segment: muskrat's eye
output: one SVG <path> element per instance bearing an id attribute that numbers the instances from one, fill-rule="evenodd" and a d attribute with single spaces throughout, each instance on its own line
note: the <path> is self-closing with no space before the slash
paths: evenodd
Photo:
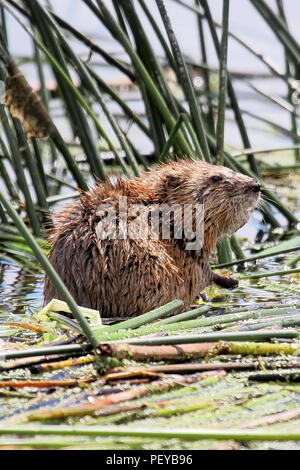
<path id="1" fill-rule="evenodd" d="M 211 177 L 211 180 L 214 182 L 218 182 L 222 180 L 222 176 L 218 175 L 215 175 Z"/>

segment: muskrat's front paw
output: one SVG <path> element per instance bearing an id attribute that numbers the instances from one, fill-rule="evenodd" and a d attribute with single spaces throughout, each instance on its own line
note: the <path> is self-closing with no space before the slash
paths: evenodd
<path id="1" fill-rule="evenodd" d="M 228 278 L 227 279 L 228 285 L 228 289 L 233 289 L 237 287 L 238 287 L 239 283 L 239 282 L 236 278 L 232 277 Z"/>
<path id="2" fill-rule="evenodd" d="M 206 302 L 208 301 L 208 297 L 206 293 L 204 292 L 203 292 L 199 294 L 199 299 L 202 299 L 202 301 Z"/>
<path id="3" fill-rule="evenodd" d="M 239 282 L 236 278 L 232 277 L 228 277 L 219 275 L 215 275 L 214 282 L 214 283 L 220 287 L 228 289 L 233 289 L 237 287 L 238 287 Z"/>

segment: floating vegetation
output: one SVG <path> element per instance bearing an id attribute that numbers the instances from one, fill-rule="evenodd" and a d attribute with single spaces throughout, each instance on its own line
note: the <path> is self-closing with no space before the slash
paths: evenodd
<path id="1" fill-rule="evenodd" d="M 225 441 L 227 446 L 242 446 L 251 448 L 252 441 L 271 441 L 271 448 L 277 448 L 281 440 L 293 442 L 293 449 L 300 438 L 295 430 L 300 416 L 298 404 L 299 394 L 299 377 L 300 329 L 280 328 L 272 323 L 295 317 L 299 304 L 293 303 L 261 308 L 248 312 L 240 312 L 238 307 L 219 308 L 205 304 L 180 315 L 170 316 L 177 305 L 176 300 L 169 305 L 139 317 L 102 327 L 95 326 L 100 345 L 92 353 L 84 353 L 93 347 L 79 340 L 84 336 L 73 333 L 68 345 L 57 343 L 52 346 L 39 338 L 35 340 L 38 347 L 34 348 L 23 345 L 15 351 L 6 348 L 7 342 L 3 342 L 0 366 L 0 402 L 8 404 L 0 415 L 0 446 L 11 444 L 17 447 L 80 448 L 147 448 L 150 442 L 166 449 L 185 449 L 185 441 L 189 441 L 189 448 L 222 448 L 220 441 Z M 38 335 L 43 335 L 42 324 L 53 324 L 58 338 L 65 336 L 66 325 L 56 321 L 49 307 L 35 315 L 35 324 L 42 325 Z M 184 344 L 179 325 L 196 321 L 210 327 L 215 333 L 200 332 L 199 327 L 189 327 Z M 245 335 L 244 330 L 260 317 L 264 323 L 260 331 Z M 138 344 L 127 344 L 129 332 L 136 332 Z M 216 324 L 226 329 L 229 324 L 234 333 L 213 330 Z M 114 342 L 112 338 L 118 333 L 123 342 Z M 235 341 L 222 339 L 227 335 L 234 335 Z M 15 434 L 18 430 L 18 439 L 10 439 L 8 434 Z M 281 336 L 291 338 L 289 343 L 280 341 Z M 151 431 L 141 431 L 141 422 Z M 91 436 L 98 436 L 97 443 L 90 441 Z M 207 342 L 207 337 L 214 338 L 216 342 Z M 38 422 L 38 427 L 33 427 L 32 422 Z M 105 342 L 98 336 L 101 331 Z M 37 393 L 42 399 L 36 402 Z M 60 436 L 60 446 L 55 435 Z M 136 438 L 141 438 L 137 447 Z M 24 318 L 24 329 L 28 326 Z M 173 327 L 166 332 L 163 328 Z"/>

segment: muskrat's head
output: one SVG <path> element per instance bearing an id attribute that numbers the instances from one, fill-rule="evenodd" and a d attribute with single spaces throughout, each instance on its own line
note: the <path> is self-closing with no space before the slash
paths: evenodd
<path id="1" fill-rule="evenodd" d="M 161 203 L 174 204 L 202 204 L 204 212 L 204 224 L 205 238 L 209 238 L 212 250 L 218 238 L 225 234 L 232 234 L 241 227 L 249 220 L 251 211 L 257 204 L 260 192 L 260 184 L 248 176 L 233 171 L 226 167 L 212 165 L 205 162 L 186 159 L 175 162 L 171 162 L 143 175 L 142 181 L 157 195 Z"/>

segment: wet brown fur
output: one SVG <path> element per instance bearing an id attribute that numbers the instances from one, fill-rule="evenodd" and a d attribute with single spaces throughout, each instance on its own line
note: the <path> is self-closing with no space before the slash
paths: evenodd
<path id="1" fill-rule="evenodd" d="M 258 199 L 259 185 L 251 178 L 234 172 L 227 168 L 187 159 L 169 163 L 147 173 L 135 181 L 118 179 L 116 183 L 106 182 L 97 186 L 90 192 L 84 193 L 78 201 L 58 215 L 58 223 L 51 238 L 52 246 L 49 258 L 79 305 L 99 310 L 103 317 L 117 317 L 138 315 L 178 298 L 184 300 L 184 308 L 188 308 L 205 287 L 213 283 L 230 288 L 237 286 L 237 280 L 213 274 L 209 266 L 209 258 L 216 248 L 217 241 L 223 234 L 231 234 L 246 223 Z M 98 239 L 97 228 L 102 216 L 99 206 L 109 203 L 112 207 L 119 208 L 119 196 L 126 196 L 128 208 L 134 204 L 142 203 L 145 212 L 151 204 L 204 204 L 204 243 L 202 249 L 195 251 L 185 250 L 185 240 L 139 239 Z M 53 297 L 60 298 L 47 277 L 45 283 L 45 302 L 50 301 Z"/>

